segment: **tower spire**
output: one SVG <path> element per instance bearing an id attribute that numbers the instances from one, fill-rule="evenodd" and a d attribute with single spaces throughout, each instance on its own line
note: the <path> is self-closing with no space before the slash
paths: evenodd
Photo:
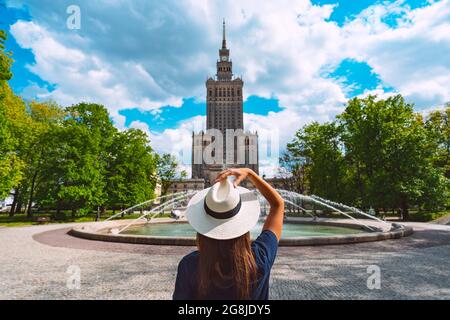
<path id="1" fill-rule="evenodd" d="M 223 19 L 223 36 L 222 45 L 222 49 L 226 49 L 226 39 L 225 24 L 225 19 Z"/>

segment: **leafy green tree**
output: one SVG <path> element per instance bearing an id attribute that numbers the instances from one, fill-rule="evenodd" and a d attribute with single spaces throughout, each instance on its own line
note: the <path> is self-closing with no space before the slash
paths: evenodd
<path id="1" fill-rule="evenodd" d="M 170 187 L 173 183 L 174 178 L 177 176 L 177 172 L 178 164 L 175 157 L 169 154 L 164 154 L 161 156 L 157 155 L 156 159 L 157 165 L 157 176 L 161 185 L 161 195 L 165 195 Z"/>
<path id="2" fill-rule="evenodd" d="M 108 205 L 114 209 L 118 207 L 122 209 L 150 199 L 154 197 L 156 165 L 156 161 L 157 157 L 150 146 L 148 138 L 145 132 L 137 129 L 129 129 L 129 130 L 118 132 L 114 135 L 113 142 L 110 147 L 110 158 L 107 170 L 107 183 Z"/>
<path id="3" fill-rule="evenodd" d="M 450 178 L 450 101 L 446 106 L 444 110 L 437 110 L 430 113 L 427 118 L 425 123 L 425 127 L 428 133 L 430 143 L 435 149 L 433 156 L 433 162 L 435 166 L 444 169 L 446 178 Z"/>
<path id="4" fill-rule="evenodd" d="M 113 141 L 113 137 L 116 131 L 109 117 L 107 110 L 102 106 L 97 104 L 81 103 L 76 105 L 66 108 L 67 114 L 62 123 L 62 127 L 55 127 L 48 136 L 52 143 L 47 152 L 43 166 L 45 181 L 42 181 L 36 195 L 36 200 L 40 205 L 56 207 L 58 211 L 64 208 L 71 208 L 73 217 L 79 208 L 82 213 L 90 212 L 95 206 L 104 206 L 107 200 L 106 188 L 106 176 L 109 157 L 108 150 Z"/>
<path id="5" fill-rule="evenodd" d="M 7 38 L 7 34 L 4 30 L 0 30 L 0 80 L 3 81 L 7 81 L 11 79 L 12 77 L 12 73 L 10 69 L 12 64 L 11 53 L 7 52 L 5 52 L 5 46 L 4 44 Z"/>
<path id="6" fill-rule="evenodd" d="M 0 200 L 8 196 L 12 189 L 17 187 L 23 176 L 24 163 L 22 159 L 25 148 L 27 147 L 30 135 L 27 129 L 31 120 L 27 114 L 24 102 L 17 96 L 13 93 L 7 81 L 12 77 L 11 69 L 12 60 L 9 53 L 5 52 L 4 42 L 6 39 L 6 33 L 0 29 Z M 14 203 L 11 212 L 14 212 L 15 206 Z"/>
<path id="7" fill-rule="evenodd" d="M 180 173 L 180 179 L 182 180 L 186 179 L 188 175 L 186 171 L 187 170 L 182 170 Z"/>
<path id="8" fill-rule="evenodd" d="M 15 153 L 14 146 L 18 144 L 18 141 L 13 136 L 4 112 L 4 103 L 0 97 L 0 199 L 3 199 L 7 197 L 12 189 L 21 181 L 21 173 L 22 163 Z"/>
<path id="9" fill-rule="evenodd" d="M 282 179 L 284 182 L 284 189 L 294 191 L 303 194 L 309 190 L 307 172 L 308 167 L 306 163 L 307 159 L 304 157 L 297 157 L 293 155 L 298 153 L 295 146 L 291 153 L 288 149 L 280 158 L 280 162 L 281 166 L 278 171 L 277 177 Z"/>
<path id="10" fill-rule="evenodd" d="M 406 103 L 401 95 L 382 100 L 374 96 L 350 99 L 344 112 L 338 116 L 336 122 L 321 124 L 315 123 L 305 126 L 297 132 L 294 140 L 288 146 L 287 160 L 292 171 L 299 168 L 303 168 L 308 191 L 334 200 L 346 202 L 358 206 L 367 208 L 372 205 L 377 211 L 397 208 L 406 220 L 409 216 L 410 207 L 429 210 L 441 208 L 449 203 L 449 180 L 443 173 L 448 173 L 450 136 L 448 125 L 448 108 L 443 112 L 433 112 L 425 122 L 421 115 L 413 112 L 413 105 Z"/>
<path id="11" fill-rule="evenodd" d="M 46 173 L 43 169 L 42 163 L 46 160 L 45 154 L 47 149 L 51 147 L 52 141 L 48 139 L 49 133 L 57 126 L 61 126 L 62 121 L 65 114 L 62 108 L 53 101 L 41 102 L 32 101 L 28 107 L 32 121 L 29 129 L 32 134 L 30 140 L 29 149 L 24 159 L 25 163 L 24 178 L 18 188 L 23 198 L 27 203 L 27 215 L 32 217 L 32 205 L 34 201 L 34 196 L 36 188 Z"/>
<path id="12" fill-rule="evenodd" d="M 10 67 L 11 65 L 11 60 L 9 56 L 5 51 L 4 42 L 6 39 L 6 33 L 2 30 L 0 30 L 0 199 L 6 198 L 11 190 L 18 182 L 20 178 L 19 172 L 14 168 L 18 168 L 14 164 L 17 159 L 14 152 L 14 148 L 18 142 L 13 136 L 6 116 L 5 93 L 5 87 L 7 86 L 7 82 L 11 77 Z"/>
<path id="13" fill-rule="evenodd" d="M 373 206 L 378 209 L 383 207 L 400 208 L 404 217 L 408 218 L 408 210 L 411 205 L 428 206 L 440 196 L 431 190 L 442 190 L 441 179 L 430 180 L 430 176 L 435 176 L 431 160 L 432 150 L 428 143 L 428 137 L 424 128 L 423 119 L 413 111 L 413 105 L 406 103 L 401 94 L 384 100 L 371 96 L 363 99 L 355 98 L 350 100 L 344 112 L 338 118 L 343 129 L 342 140 L 344 142 L 346 158 L 354 172 L 353 179 L 358 191 L 360 200 L 363 206 Z M 427 198 L 423 197 L 426 185 L 430 186 Z M 423 182 L 427 180 L 428 184 Z"/>
<path id="14" fill-rule="evenodd" d="M 340 128 L 334 123 L 330 123 L 320 124 L 315 122 L 304 127 L 296 133 L 293 142 L 288 145 L 288 150 L 292 156 L 298 159 L 303 167 L 304 173 L 307 176 L 310 192 L 325 197 L 339 201 L 343 201 L 345 197 L 344 188 L 344 183 L 346 176 L 344 159 L 342 151 L 342 145 L 339 139 L 340 135 Z"/>

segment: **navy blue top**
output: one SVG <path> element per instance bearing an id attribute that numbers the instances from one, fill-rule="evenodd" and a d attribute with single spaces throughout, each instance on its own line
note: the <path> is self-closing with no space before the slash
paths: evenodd
<path id="1" fill-rule="evenodd" d="M 275 234 L 269 230 L 264 230 L 252 244 L 252 248 L 258 270 L 258 278 L 256 283 L 253 287 L 253 291 L 251 297 L 252 300 L 268 300 L 269 296 L 269 282 L 270 272 L 276 256 L 278 245 L 278 241 Z M 197 299 L 197 269 L 199 257 L 199 252 L 195 251 L 182 258 L 178 266 L 178 270 L 173 299 L 178 300 L 192 300 Z M 235 290 L 235 286 L 224 288 L 211 288 L 208 299 L 232 300 L 236 299 Z"/>

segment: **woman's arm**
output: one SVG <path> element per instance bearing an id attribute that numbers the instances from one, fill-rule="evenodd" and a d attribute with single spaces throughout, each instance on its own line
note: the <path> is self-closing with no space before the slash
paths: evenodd
<path id="1" fill-rule="evenodd" d="M 239 168 L 235 169 L 227 169 L 219 174 L 214 182 L 217 182 L 227 178 L 229 176 L 235 176 L 234 187 L 238 186 L 244 179 L 249 178 L 250 180 L 266 199 L 270 205 L 270 211 L 265 221 L 263 228 L 263 230 L 269 230 L 273 232 L 279 241 L 281 235 L 283 226 L 284 208 L 284 201 L 276 190 L 273 188 L 253 171 L 247 168 Z"/>

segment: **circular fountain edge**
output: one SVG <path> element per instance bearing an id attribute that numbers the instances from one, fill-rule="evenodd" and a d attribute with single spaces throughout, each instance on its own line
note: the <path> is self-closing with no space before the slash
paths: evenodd
<path id="1" fill-rule="evenodd" d="M 195 238 L 189 237 L 170 237 L 121 234 L 116 234 L 108 233 L 107 231 L 129 223 L 125 221 L 119 222 L 115 221 L 108 226 L 103 224 L 99 228 L 95 228 L 93 225 L 89 226 L 79 226 L 72 228 L 69 232 L 70 235 L 81 238 L 99 241 L 116 242 L 136 244 L 162 245 L 183 246 L 196 246 Z M 377 241 L 402 238 L 410 235 L 414 232 L 412 227 L 402 225 L 398 225 L 397 228 L 385 231 L 370 232 L 348 235 L 323 236 L 311 237 L 295 237 L 280 239 L 279 246 L 306 246 L 327 245 L 348 244 Z M 361 229 L 361 226 L 353 223 L 347 223 L 332 221 L 309 221 L 293 220 L 289 219 L 289 223 L 319 224 L 324 225 L 340 226 L 350 228 Z M 154 221 L 150 223 L 182 223 L 180 222 L 172 222 L 165 220 L 161 221 Z M 148 222 L 140 222 L 136 224 L 145 224 Z M 102 222 L 97 223 L 102 224 Z"/>

